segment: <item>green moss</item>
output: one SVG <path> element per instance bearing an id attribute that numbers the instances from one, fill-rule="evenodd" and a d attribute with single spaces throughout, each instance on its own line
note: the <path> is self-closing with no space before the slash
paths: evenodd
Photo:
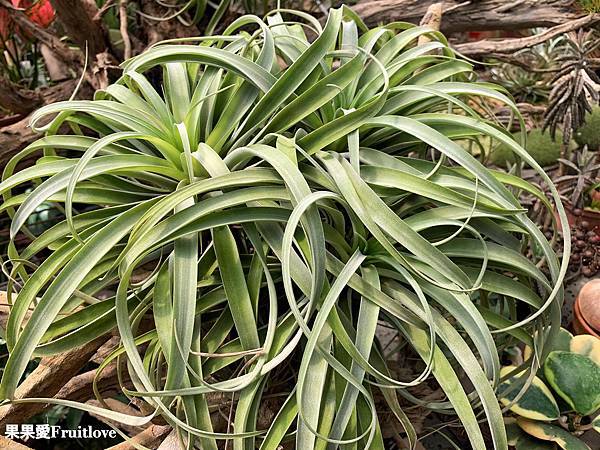
<path id="1" fill-rule="evenodd" d="M 575 133 L 575 141 L 582 146 L 587 145 L 590 150 L 595 150 L 600 149 L 600 107 L 594 107 L 591 114 L 587 112 L 584 125 Z"/>
<path id="2" fill-rule="evenodd" d="M 541 129 L 534 129 L 527 133 L 527 152 L 542 166 L 547 166 L 556 163 L 560 155 L 560 151 L 562 139 L 562 133 L 557 130 L 556 139 L 553 141 L 548 131 L 542 133 Z M 515 159 L 513 151 L 508 147 L 504 145 L 498 145 L 490 152 L 490 162 L 499 166 L 507 167 L 507 162 L 514 165 Z M 520 142 L 520 133 L 514 133 L 513 136 L 517 142 Z"/>

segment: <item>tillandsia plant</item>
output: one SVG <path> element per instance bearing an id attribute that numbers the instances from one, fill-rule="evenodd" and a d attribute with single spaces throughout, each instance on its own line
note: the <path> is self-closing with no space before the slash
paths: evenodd
<path id="1" fill-rule="evenodd" d="M 499 86 L 473 81 L 472 65 L 457 58 L 441 33 L 402 22 L 369 29 L 347 7 L 331 10 L 325 25 L 308 15 L 287 10 L 239 18 L 219 36 L 200 38 L 198 44 L 163 43 L 124 63 L 121 80 L 96 94 L 93 101 L 68 101 L 42 107 L 32 118 L 34 128 L 47 134 L 8 163 L 0 188 L 5 200 L 1 208 L 12 216 L 11 237 L 26 231 L 26 219 L 43 201 L 62 204 L 66 218 L 20 250 L 11 245 L 10 315 L 5 335 L 10 354 L 0 385 L 0 397 L 10 400 L 31 357 L 60 353 L 117 329 L 122 343 L 98 369 L 98 373 L 116 359 L 133 384 L 122 388 L 125 395 L 144 399 L 156 412 L 141 418 L 69 401 L 51 400 L 129 424 L 143 424 L 158 415 L 172 425 L 187 445 L 213 450 L 222 439 L 233 440 L 233 449 L 276 449 L 285 444 L 298 449 L 383 448 L 376 394 L 402 425 L 412 447 L 418 438 L 401 405 L 413 403 L 452 415 L 462 423 L 473 448 L 507 448 L 507 436 L 495 390 L 500 380 L 500 363 L 493 334 L 521 341 L 537 351 L 526 370 L 535 374 L 560 323 L 561 285 L 568 263 L 569 228 L 563 230 L 567 247 L 560 263 L 548 242 L 512 193 L 527 190 L 552 207 L 543 194 L 519 178 L 488 169 L 456 142 L 484 137 L 507 145 L 547 181 L 563 224 L 568 223 L 558 193 L 545 173 L 508 132 L 481 118 L 465 101 L 476 95 L 514 105 Z M 400 333 L 404 348 L 423 360 L 422 371 L 410 380 L 397 378 L 388 367 L 375 333 L 380 320 Z M 211 419 L 213 393 L 232 396 L 229 427 L 220 428 Z M 435 379 L 446 396 L 433 404 L 412 395 L 407 389 Z M 275 404 L 275 415 L 266 430 L 256 425 L 264 403 Z M 20 160 L 42 150 L 36 166 L 14 173 Z M 50 254 L 37 268 L 28 261 L 44 250 Z M 525 247 L 536 247 L 540 260 L 523 257 Z M 12 192 L 26 183 L 36 184 L 31 193 Z M 434 162 L 416 156 L 434 153 Z M 487 443 L 479 424 L 489 428 Z M 162 69 L 161 87 L 155 80 Z"/>
<path id="2" fill-rule="evenodd" d="M 587 450 L 591 448 L 579 438 L 588 430 L 594 430 L 600 434 L 600 417 L 594 418 L 600 408 L 600 339 L 590 335 L 580 335 L 573 337 L 567 330 L 561 329 L 552 346 L 552 350 L 549 354 L 538 374 L 523 394 L 517 387 L 525 381 L 517 366 L 502 367 L 501 373 L 509 378 L 500 385 L 501 401 L 517 417 L 511 416 L 505 418 L 509 432 L 509 442 L 516 450 L 537 449 L 557 449 L 556 445 L 566 450 Z M 524 359 L 532 358 L 531 347 L 525 347 Z"/>

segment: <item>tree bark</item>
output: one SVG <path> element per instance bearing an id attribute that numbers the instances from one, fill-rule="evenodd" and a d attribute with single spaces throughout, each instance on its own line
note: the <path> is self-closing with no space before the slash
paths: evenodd
<path id="1" fill-rule="evenodd" d="M 20 150 L 31 143 L 41 135 L 33 132 L 29 126 L 29 117 L 27 116 L 17 122 L 7 126 L 0 128 L 0 167 L 4 166 L 8 160 Z M 42 104 L 48 104 L 68 99 L 72 94 L 77 84 L 78 80 L 69 80 L 40 91 L 40 95 L 43 100 Z M 90 98 L 92 94 L 91 88 L 85 83 L 83 83 L 77 95 L 78 98 Z"/>
<path id="2" fill-rule="evenodd" d="M 448 0 L 443 2 L 443 19 L 441 30 L 446 33 L 465 31 L 498 30 L 510 30 L 554 26 L 584 16 L 585 12 L 578 8 L 576 0 L 480 0 L 476 1 Z M 425 14 L 428 7 L 436 0 L 364 0 L 351 8 L 370 26 L 395 21 L 407 21 L 417 24 Z"/>
<path id="3" fill-rule="evenodd" d="M 40 105 L 44 101 L 38 92 L 32 90 L 24 89 L 7 79 L 0 79 L 0 106 L 9 111 L 16 114 L 28 114 Z"/>
<path id="4" fill-rule="evenodd" d="M 161 21 L 157 21 L 146 18 L 142 18 L 144 25 L 144 29 L 146 33 L 146 44 L 149 46 L 164 39 L 182 38 L 196 36 L 200 33 L 196 27 L 190 26 L 185 26 L 177 20 Z M 168 13 L 167 9 L 154 0 L 141 0 L 141 8 L 143 12 L 149 16 L 160 17 Z"/>
<path id="5" fill-rule="evenodd" d="M 164 439 L 171 431 L 171 427 L 167 425 L 151 425 L 151 426 L 133 438 L 132 441 L 139 445 L 149 448 L 157 448 Z M 126 441 L 110 448 L 107 450 L 134 450 L 136 447 Z"/>
<path id="6" fill-rule="evenodd" d="M 98 10 L 93 0 L 51 0 L 51 3 L 55 10 L 58 18 L 71 40 L 84 52 L 87 44 L 88 54 L 94 59 L 95 55 L 104 52 L 108 47 L 108 41 L 107 36 L 100 20 L 95 20 Z"/>

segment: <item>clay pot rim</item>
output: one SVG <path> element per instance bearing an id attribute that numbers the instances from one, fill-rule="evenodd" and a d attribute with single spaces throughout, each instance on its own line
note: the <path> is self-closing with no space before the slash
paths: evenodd
<path id="1" fill-rule="evenodd" d="M 579 301 L 580 297 L 577 296 L 573 307 L 574 319 L 578 321 L 581 326 L 586 332 L 586 333 L 594 336 L 600 338 L 599 330 L 597 331 L 587 322 L 585 318 L 582 314 L 579 305 Z"/>
<path id="2" fill-rule="evenodd" d="M 581 209 L 583 213 L 587 213 L 593 215 L 600 215 L 600 210 L 589 208 L 591 207 L 585 206 Z M 564 207 L 570 211 L 572 212 L 575 209 L 571 202 L 566 200 L 562 201 Z"/>

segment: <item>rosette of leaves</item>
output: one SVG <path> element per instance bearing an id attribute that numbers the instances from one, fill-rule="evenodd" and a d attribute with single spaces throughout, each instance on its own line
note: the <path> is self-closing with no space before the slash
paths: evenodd
<path id="1" fill-rule="evenodd" d="M 472 65 L 455 57 L 442 33 L 401 22 L 369 29 L 347 8 L 331 10 L 325 25 L 307 15 L 291 11 L 239 18 L 220 35 L 202 39 L 199 45 L 160 44 L 124 64 L 122 78 L 89 101 L 69 101 L 46 106 L 33 115 L 33 127 L 47 134 L 8 163 L 0 187 L 4 200 L 2 209 L 12 216 L 11 237 L 26 231 L 27 217 L 44 201 L 64 206 L 65 219 L 20 250 L 11 244 L 10 315 L 5 336 L 10 354 L 0 385 L 0 397 L 11 399 L 30 358 L 62 352 L 116 329 L 122 342 L 97 371 L 116 360 L 134 384 L 122 392 L 142 399 L 156 412 L 139 418 L 84 404 L 51 400 L 130 424 L 144 424 L 157 414 L 174 427 L 186 444 L 214 450 L 221 439 L 233 441 L 233 449 L 277 449 L 286 443 L 304 450 L 339 447 L 382 449 L 383 445 L 375 394 L 384 400 L 414 446 L 417 436 L 400 403 L 423 405 L 458 418 L 474 448 L 486 448 L 480 423 L 485 421 L 493 448 L 506 448 L 507 438 L 495 391 L 501 371 L 493 333 L 533 345 L 531 336 L 538 329 L 535 349 L 540 360 L 547 354 L 546 331 L 558 331 L 568 247 L 560 263 L 546 238 L 521 207 L 511 188 L 529 191 L 552 209 L 545 196 L 520 178 L 487 169 L 455 141 L 484 138 L 504 143 L 535 169 L 549 185 L 563 224 L 568 223 L 557 192 L 545 173 L 509 133 L 482 119 L 465 101 L 476 95 L 512 104 L 500 87 L 473 81 Z M 375 333 L 380 320 L 397 331 L 407 353 L 422 358 L 422 372 L 410 380 L 397 378 L 388 367 Z M 433 405 L 408 393 L 408 388 L 436 379 L 446 397 Z M 215 394 L 231 396 L 230 425 L 222 428 L 211 417 Z M 35 166 L 13 173 L 19 161 L 35 152 L 44 152 Z M 275 412 L 267 427 L 257 425 L 265 403 Z M 521 254 L 527 244 L 539 248 L 540 261 Z M 50 254 L 38 268 L 28 262 L 42 251 Z M 153 85 L 146 75 L 163 71 L 161 86 Z M 37 186 L 29 193 L 12 192 L 26 182 Z M 434 150 L 436 162 L 415 157 Z M 517 307 L 530 315 L 516 316 Z"/>
<path id="2" fill-rule="evenodd" d="M 578 152 L 573 155 L 573 161 L 560 158 L 559 160 L 567 169 L 567 173 L 559 177 L 555 180 L 560 189 L 562 195 L 576 208 L 583 208 L 590 205 L 591 201 L 590 196 L 591 191 L 595 189 L 597 185 L 597 176 L 600 169 L 600 163 L 598 163 L 598 152 L 590 151 L 585 146 L 582 151 Z"/>
<path id="3" fill-rule="evenodd" d="M 551 90 L 550 81 L 553 77 L 553 73 L 556 66 L 558 57 L 562 53 L 564 37 L 560 36 L 529 48 L 523 49 L 517 52 L 509 59 L 490 69 L 490 76 L 493 82 L 505 87 L 517 102 L 527 102 L 534 103 L 546 100 Z M 543 30 L 532 30 L 537 33 Z"/>
<path id="4" fill-rule="evenodd" d="M 573 336 L 567 331 L 562 328 L 552 345 L 552 349 L 539 372 L 528 379 L 516 366 L 503 367 L 501 371 L 504 380 L 499 389 L 501 403 L 515 415 L 506 418 L 510 444 L 517 450 L 522 450 L 535 448 L 540 450 L 562 448 L 566 450 L 591 450 L 579 437 L 587 430 L 594 430 L 600 433 L 600 421 L 594 418 L 600 407 L 600 340 L 594 336 L 586 335 Z M 532 356 L 531 348 L 526 348 L 525 355 L 526 360 Z M 517 388 L 526 385 L 526 391 Z"/>

